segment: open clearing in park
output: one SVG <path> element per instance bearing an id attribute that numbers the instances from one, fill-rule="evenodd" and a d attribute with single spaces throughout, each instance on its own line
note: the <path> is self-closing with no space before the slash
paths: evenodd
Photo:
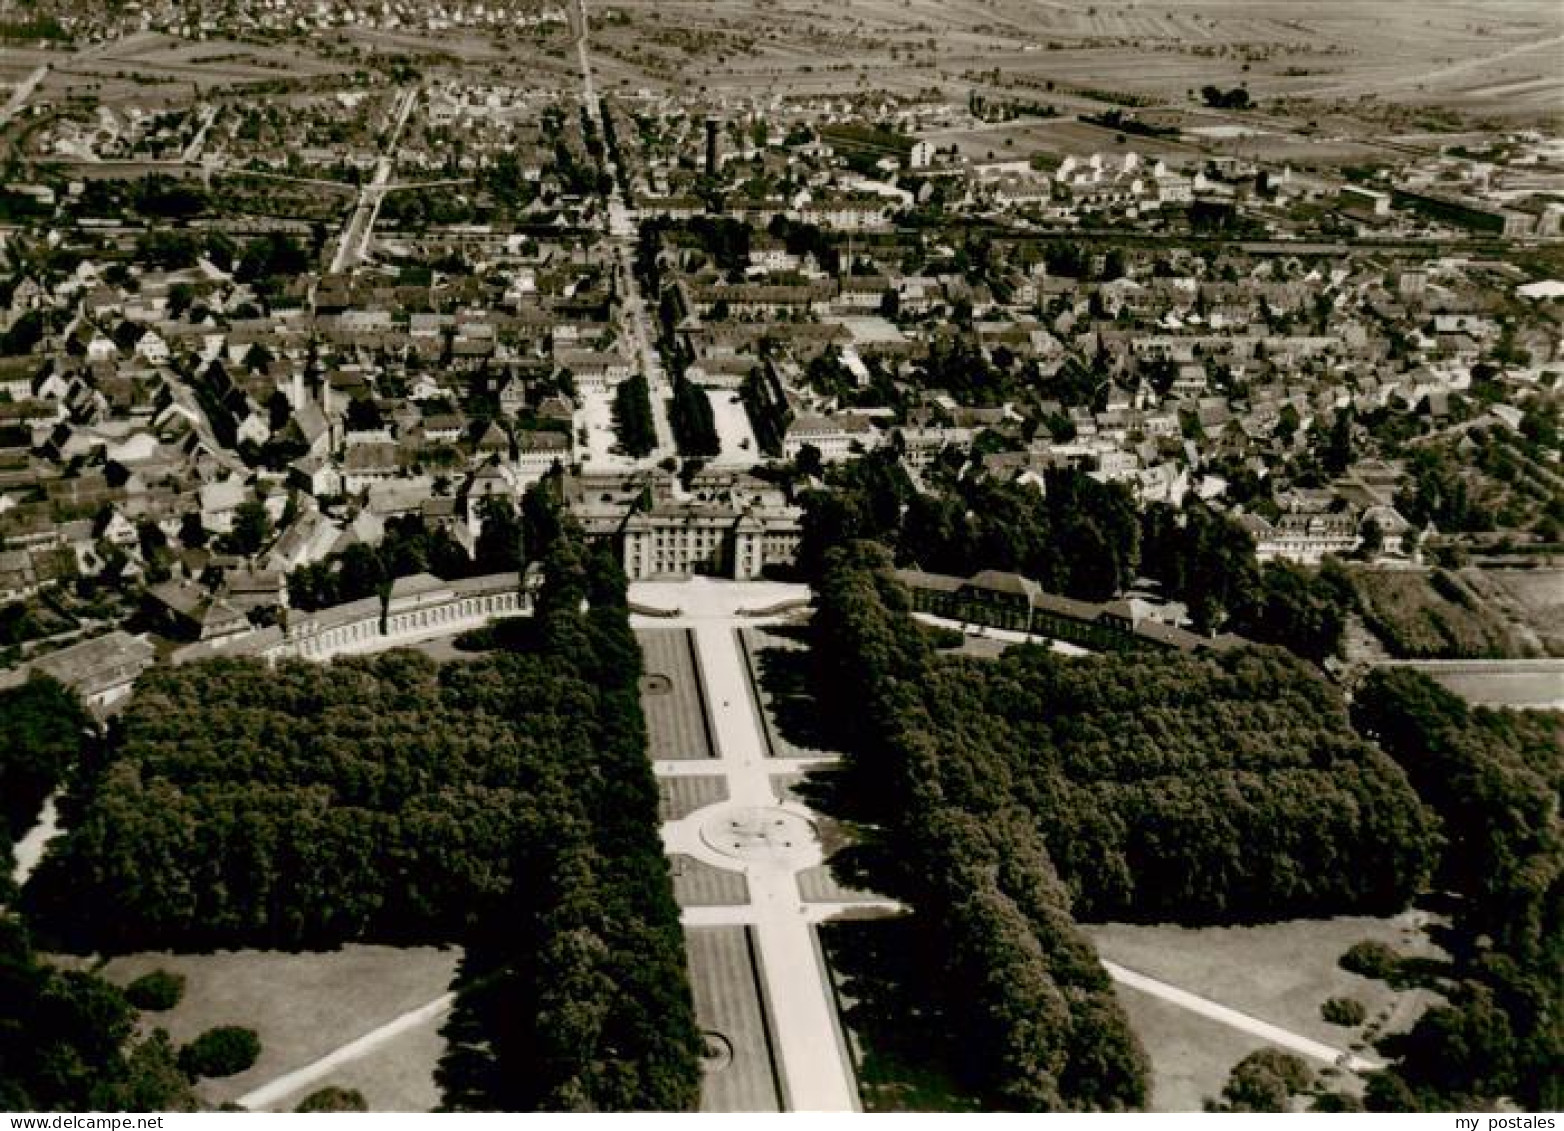
<path id="1" fill-rule="evenodd" d="M 1441 956 L 1420 925 L 1426 916 L 1411 910 L 1390 918 L 1345 917 L 1323 920 L 1303 920 L 1249 927 L 1187 928 L 1169 925 L 1083 924 L 1082 928 L 1104 959 L 1309 1038 L 1347 1050 L 1363 1043 L 1363 1027 L 1347 1028 L 1324 1022 L 1319 1007 L 1330 997 L 1350 997 L 1364 1003 L 1371 1025 L 1378 1019 L 1384 1032 L 1404 1031 L 1436 997 L 1425 989 L 1398 990 L 1339 968 L 1338 959 L 1352 944 L 1370 939 L 1386 943 L 1406 956 L 1437 960 Z M 1266 1041 L 1120 984 L 1119 995 L 1154 1065 L 1153 1107 L 1157 1110 L 1198 1110 L 1202 1099 L 1219 1093 L 1234 1062 Z"/>
<path id="2" fill-rule="evenodd" d="M 196 1090 L 212 1105 L 227 1102 L 314 1061 L 403 1014 L 421 1007 L 450 990 L 462 952 L 430 947 L 404 948 L 351 944 L 330 952 L 225 951 L 212 954 L 143 953 L 111 959 L 102 973 L 121 986 L 157 968 L 185 975 L 186 993 L 175 1010 L 145 1015 L 149 1025 L 167 1029 L 177 1046 L 214 1026 L 240 1025 L 257 1030 L 263 1047 L 253 1068 L 232 1077 L 200 1081 Z M 335 1083 L 362 1091 L 372 1111 L 427 1111 L 440 1102 L 433 1074 L 446 1044 L 439 1034 L 442 1021 L 437 1020 L 400 1036 L 276 1105 L 287 1111 L 310 1091 Z"/>

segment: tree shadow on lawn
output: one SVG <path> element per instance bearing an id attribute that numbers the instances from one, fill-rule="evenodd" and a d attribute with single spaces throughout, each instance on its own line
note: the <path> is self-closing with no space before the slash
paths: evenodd
<path id="1" fill-rule="evenodd" d="M 860 1056 L 859 1081 L 866 1107 L 874 1111 L 976 1111 L 980 1106 L 959 1084 L 960 1051 L 949 1035 L 955 1028 L 948 1022 L 938 987 L 939 981 L 919 925 L 911 918 L 829 921 L 818 930 L 837 984 L 844 1024 L 856 1035 Z"/>
<path id="2" fill-rule="evenodd" d="M 778 736 L 792 746 L 805 750 L 831 750 L 833 745 L 830 723 L 819 712 L 813 693 L 813 674 L 811 658 L 808 652 L 777 648 L 756 649 L 757 677 L 769 700 L 769 709 Z"/>

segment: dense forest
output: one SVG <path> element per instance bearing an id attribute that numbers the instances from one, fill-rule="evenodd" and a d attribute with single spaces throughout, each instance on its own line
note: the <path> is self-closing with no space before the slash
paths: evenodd
<path id="1" fill-rule="evenodd" d="M 471 1109 L 683 1109 L 696 1102 L 699 1051 L 676 907 L 658 833 L 657 804 L 636 688 L 640 656 L 629 628 L 623 576 L 609 553 L 587 551 L 577 531 L 556 520 L 551 537 L 531 547 L 544 563 L 544 582 L 527 646 L 443 666 L 407 650 L 319 665 L 229 659 L 151 670 L 119 721 L 107 753 L 67 801 L 70 831 L 25 890 L 25 906 L 52 943 L 108 953 L 146 948 L 327 947 L 348 941 L 458 943 L 467 950 L 446 1081 L 449 1105 Z"/>
<path id="2" fill-rule="evenodd" d="M 569 540 L 552 558 L 548 583 L 540 596 L 538 654 L 582 700 L 572 759 L 557 765 L 526 819 L 537 827 L 522 837 L 510 868 L 515 877 L 494 915 L 469 938 L 463 989 L 448 1036 L 452 1044 L 440 1072 L 448 1107 L 460 1110 L 688 1110 L 698 1103 L 698 1056 L 701 1046 L 686 972 L 683 938 L 657 821 L 658 793 L 648 757 L 638 691 L 642 657 L 628 622 L 624 577 L 612 555 L 602 551 L 584 559 Z"/>
<path id="3" fill-rule="evenodd" d="M 890 558 L 878 547 L 859 544 L 828 554 L 818 594 L 814 650 L 822 715 L 843 720 L 850 761 L 842 793 L 849 814 L 887 828 L 897 865 L 888 880 L 935 926 L 944 960 L 927 984 L 961 987 L 968 1023 L 979 1092 L 995 1105 L 1032 1108 L 1137 1106 L 1144 1097 L 1145 1064 L 1071 916 L 1194 923 L 1252 922 L 1303 914 L 1381 913 L 1401 908 L 1427 879 L 1438 839 L 1402 771 L 1377 748 L 1353 736 L 1338 695 L 1310 667 L 1278 650 L 1243 650 L 1215 658 L 1160 654 L 1062 660 L 1038 648 L 1014 649 L 998 661 L 939 656 L 906 615 L 907 595 L 882 572 Z M 1061 1001 L 1088 1013 L 1047 1026 L 1046 1038 L 1029 1026 Z M 1072 1068 L 1070 1057 L 1101 1058 Z"/>
<path id="4" fill-rule="evenodd" d="M 922 683 L 935 666 L 920 638 L 896 607 L 898 595 L 876 571 L 873 549 L 859 546 L 833 553 L 819 589 L 815 653 L 821 665 L 822 709 L 848 722 L 854 777 L 863 784 L 861 811 L 889 825 L 901 865 L 893 882 L 918 911 L 910 921 L 925 931 L 917 949 L 928 965 L 923 984 L 950 1028 L 960 1082 L 991 1107 L 1021 1110 L 1132 1109 L 1145 1104 L 1149 1067 L 1094 953 L 1071 919 L 1068 895 L 1032 822 L 1013 804 L 983 809 L 962 795 L 975 784 L 940 745 L 947 737 L 922 696 Z"/>
<path id="5" fill-rule="evenodd" d="M 890 547 L 899 565 L 965 577 L 984 568 L 1020 573 L 1050 591 L 1093 602 L 1109 599 L 1143 576 L 1159 581 L 1166 596 L 1186 602 L 1197 632 L 1232 631 L 1260 642 L 1279 643 L 1315 661 L 1337 653 L 1356 597 L 1349 578 L 1337 562 L 1313 570 L 1283 562 L 1257 564 L 1253 538 L 1231 518 L 1196 502 L 1179 511 L 1156 503 L 1141 512 L 1125 486 L 1101 483 L 1076 469 L 1047 472 L 1042 488 L 984 478 L 945 478 L 940 490 L 915 491 L 892 448 L 885 448 L 830 470 L 830 491 L 806 491 L 800 564 L 806 577 L 819 577 L 828 551 L 853 539 L 872 539 Z"/>
<path id="6" fill-rule="evenodd" d="M 1428 1010 L 1410 1033 L 1383 1048 L 1401 1059 L 1372 1082 L 1367 1101 L 1382 1110 L 1484 1110 L 1506 1095 L 1537 1111 L 1564 1108 L 1564 874 L 1564 837 L 1559 796 L 1564 783 L 1564 717 L 1557 712 L 1520 712 L 1473 708 L 1420 673 L 1405 669 L 1380 669 L 1371 674 L 1354 698 L 1353 722 L 1401 763 L 1424 801 L 1438 815 L 1446 845 L 1436 875 L 1436 887 L 1450 896 L 1453 927 L 1442 940 L 1452 955 L 1452 968 L 1438 986 L 1449 1002 Z"/>

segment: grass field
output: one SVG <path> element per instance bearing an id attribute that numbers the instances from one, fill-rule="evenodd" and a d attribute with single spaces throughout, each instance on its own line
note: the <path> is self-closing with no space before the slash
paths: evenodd
<path id="1" fill-rule="evenodd" d="M 1463 572 L 1463 579 L 1487 600 L 1492 602 L 1534 640 L 1539 650 L 1550 656 L 1564 656 L 1564 569 L 1533 569 L 1529 570 L 1471 570 Z"/>
<path id="2" fill-rule="evenodd" d="M 929 1016 L 927 996 L 920 989 L 917 971 L 908 957 L 911 950 L 908 921 L 885 918 L 830 922 L 817 929 L 852 1058 L 863 1109 L 868 1112 L 959 1112 L 980 1110 L 950 1075 L 940 1018 Z"/>
<path id="3" fill-rule="evenodd" d="M 1220 1094 L 1232 1066 L 1248 1054 L 1269 1045 L 1265 1040 L 1188 1011 L 1152 995 L 1119 985 L 1116 992 L 1133 1028 L 1152 1059 L 1151 1094 L 1148 1109 L 1154 1112 L 1201 1112 L 1205 1101 Z"/>
<path id="4" fill-rule="evenodd" d="M 635 632 L 642 649 L 645 672 L 642 685 L 642 703 L 647 723 L 650 756 L 656 761 L 712 758 L 689 632 L 683 629 L 642 628 Z"/>
<path id="5" fill-rule="evenodd" d="M 1464 576 L 1441 571 L 1428 572 L 1407 570 L 1385 571 L 1358 569 L 1352 574 L 1365 622 L 1394 657 L 1407 659 L 1520 657 L 1536 652 L 1493 606 L 1479 598 Z"/>
<path id="6" fill-rule="evenodd" d="M 747 927 L 727 927 L 688 928 L 685 933 L 691 981 L 698 1023 L 706 1033 L 718 1036 L 729 1058 L 724 1066 L 715 1058 L 702 1083 L 701 1111 L 709 1112 L 774 1112 L 782 1110 L 754 951 Z"/>
<path id="7" fill-rule="evenodd" d="M 727 799 L 728 791 L 726 779 L 720 775 L 658 778 L 660 820 L 667 822 L 680 820 L 697 810 Z"/>
<path id="8" fill-rule="evenodd" d="M 1367 939 L 1382 941 L 1408 956 L 1438 961 L 1442 956 L 1421 927 L 1417 911 L 1386 919 L 1346 918 L 1295 921 L 1251 927 L 1199 928 L 1106 924 L 1082 926 L 1103 958 L 1305 1036 L 1342 1048 L 1364 1045 L 1364 1028 L 1347 1029 L 1324 1021 L 1319 1008 L 1328 997 L 1352 997 L 1362 1002 L 1382 1033 L 1405 1030 L 1435 997 L 1423 989 L 1398 990 L 1340 969 L 1336 961 L 1352 944 Z M 1155 1079 L 1153 1107 L 1158 1110 L 1198 1110 L 1202 1098 L 1217 1095 L 1234 1061 L 1265 1042 L 1122 986 L 1119 993 L 1152 1060 Z"/>
<path id="9" fill-rule="evenodd" d="M 209 1027 L 240 1024 L 258 1031 L 263 1053 L 251 1069 L 229 1078 L 202 1081 L 196 1090 L 208 1103 L 221 1104 L 315 1060 L 404 1013 L 424 1005 L 449 990 L 461 952 L 424 947 L 407 949 L 353 944 L 332 952 L 298 953 L 233 951 L 202 955 L 138 954 L 112 959 L 102 973 L 121 985 L 159 967 L 185 975 L 185 997 L 173 1011 L 146 1015 L 150 1024 L 167 1029 L 176 1044 L 187 1042 Z M 424 1110 L 438 1100 L 432 1074 L 444 1046 L 435 1023 L 428 1032 L 414 1031 L 339 1072 L 354 1079 L 373 1110 Z"/>
<path id="10" fill-rule="evenodd" d="M 674 854 L 670 859 L 675 897 L 681 907 L 734 906 L 747 904 L 749 900 L 748 884 L 743 874 L 717 867 L 683 854 Z"/>

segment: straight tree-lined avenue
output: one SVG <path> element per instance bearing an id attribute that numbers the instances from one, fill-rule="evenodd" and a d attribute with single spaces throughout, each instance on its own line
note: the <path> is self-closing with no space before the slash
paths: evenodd
<path id="1" fill-rule="evenodd" d="M 736 634 L 741 627 L 767 623 L 764 619 L 742 615 L 739 609 L 768 603 L 753 587 L 696 584 L 656 588 L 678 595 L 679 616 L 645 621 L 660 627 L 690 628 L 716 753 L 715 760 L 657 761 L 654 768 L 660 777 L 720 774 L 727 784 L 728 799 L 665 825 L 663 838 L 670 854 L 683 854 L 709 865 L 742 873 L 748 885 L 747 903 L 684 910 L 686 926 L 747 926 L 754 932 L 785 1106 L 791 1110 L 850 1111 L 857 1107 L 856 1090 L 812 927 L 832 914 L 894 911 L 894 905 L 876 899 L 811 905 L 802 898 L 797 874 L 822 862 L 811 810 L 779 795 L 776 777 L 832 763 L 833 758 L 783 759 L 768 757 L 759 711 Z"/>

